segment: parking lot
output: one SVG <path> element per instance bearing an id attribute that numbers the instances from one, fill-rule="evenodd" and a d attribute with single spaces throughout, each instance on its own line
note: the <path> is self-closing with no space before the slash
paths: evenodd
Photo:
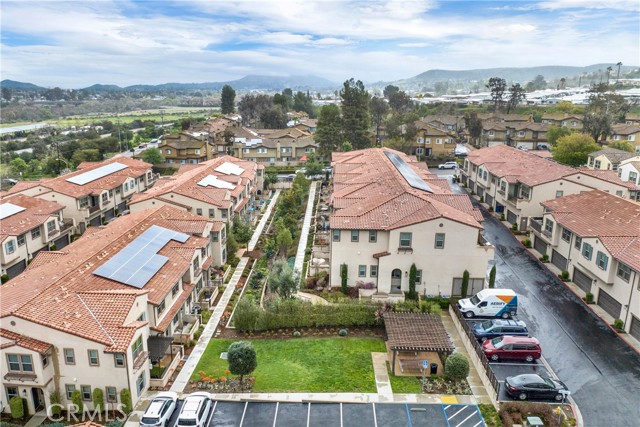
<path id="1" fill-rule="evenodd" d="M 208 427 L 313 427 L 317 426 L 358 427 L 484 427 L 485 424 L 476 405 L 415 404 L 393 403 L 336 403 L 228 401 L 213 400 L 213 410 L 208 423 Z M 174 427 L 183 402 L 178 400 L 178 405 L 167 426 Z"/>
<path id="2" fill-rule="evenodd" d="M 540 374 L 552 377 L 554 376 L 545 365 L 541 359 L 540 359 L 530 363 L 516 360 L 515 361 L 503 360 L 489 363 L 491 369 L 500 383 L 500 389 L 498 395 L 498 401 L 513 401 L 514 399 L 507 395 L 504 386 L 504 381 L 507 377 L 525 374 Z M 465 319 L 467 324 L 471 328 L 473 328 L 475 324 L 488 320 L 484 318 L 475 318 L 469 320 Z"/>

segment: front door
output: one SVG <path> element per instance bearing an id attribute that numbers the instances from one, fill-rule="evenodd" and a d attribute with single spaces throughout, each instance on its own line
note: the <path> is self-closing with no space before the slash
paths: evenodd
<path id="1" fill-rule="evenodd" d="M 394 269 L 391 274 L 391 293 L 401 293 L 401 279 L 402 273 L 400 269 Z"/>
<path id="2" fill-rule="evenodd" d="M 43 409 L 44 405 L 44 397 L 43 392 L 41 389 L 37 388 L 31 388 L 31 391 L 35 412 L 37 412 L 42 409 Z"/>

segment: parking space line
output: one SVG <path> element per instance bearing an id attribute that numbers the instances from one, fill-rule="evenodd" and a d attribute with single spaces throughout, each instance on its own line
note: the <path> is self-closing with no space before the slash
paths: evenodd
<path id="1" fill-rule="evenodd" d="M 378 427 L 377 420 L 376 412 L 375 407 L 375 402 L 372 403 L 373 411 L 374 423 L 374 427 Z"/>
<path id="2" fill-rule="evenodd" d="M 340 427 L 343 427 L 343 404 L 344 403 L 340 402 Z"/>
<path id="3" fill-rule="evenodd" d="M 473 427 L 477 427 L 485 423 L 484 422 L 482 419 L 478 422 L 478 423 L 473 426 Z"/>
<path id="4" fill-rule="evenodd" d="M 461 409 L 455 413 L 455 414 L 449 417 L 449 420 L 453 419 L 453 418 L 461 412 L 465 410 L 466 408 L 466 406 L 463 406 L 462 409 Z"/>
<path id="5" fill-rule="evenodd" d="M 458 424 L 457 425 L 456 427 L 460 427 L 461 426 L 469 419 L 475 415 L 476 415 L 476 413 L 475 411 L 470 414 L 472 415 L 470 415 Z M 466 410 L 466 407 L 465 408 Z"/>
<path id="6" fill-rule="evenodd" d="M 279 402 L 276 402 L 276 407 L 274 417 L 273 427 L 277 426 L 276 425 L 278 412 L 279 406 Z"/>
<path id="7" fill-rule="evenodd" d="M 525 366 L 534 367 L 538 366 L 543 367 L 545 366 L 543 364 L 535 363 L 512 363 L 490 362 L 489 365 L 504 366 Z"/>
<path id="8" fill-rule="evenodd" d="M 311 404 L 309 401 L 308 405 L 307 422 L 307 427 L 309 427 L 310 423 L 310 414 Z"/>
<path id="9" fill-rule="evenodd" d="M 247 401 L 245 404 L 242 416 L 240 422 L 239 427 L 242 427 L 246 412 L 247 407 L 249 402 Z"/>
<path id="10" fill-rule="evenodd" d="M 408 420 L 408 426 L 411 427 L 412 427 L 412 423 L 411 416 L 409 409 L 408 404 L 405 404 Z"/>
<path id="11" fill-rule="evenodd" d="M 445 417 L 445 422 L 446 422 L 448 427 L 450 427 L 449 419 L 445 409 L 444 405 L 441 405 L 443 413 L 444 419 Z M 451 405 L 447 406 L 450 407 Z"/>

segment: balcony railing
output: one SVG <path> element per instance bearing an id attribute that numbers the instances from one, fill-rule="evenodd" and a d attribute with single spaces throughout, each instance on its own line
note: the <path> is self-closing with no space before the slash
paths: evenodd
<path id="1" fill-rule="evenodd" d="M 73 228 L 73 220 L 71 219 L 67 219 L 59 223 L 60 231 L 60 233 L 63 233 L 72 228 Z"/>
<path id="2" fill-rule="evenodd" d="M 405 253 L 410 252 L 408 253 L 413 253 L 413 249 L 412 247 L 402 246 L 398 248 L 398 253 L 402 252 Z"/>
<path id="3" fill-rule="evenodd" d="M 100 210 L 100 206 L 99 205 L 95 205 L 95 206 L 88 207 L 89 214 L 92 214 Z"/>
<path id="4" fill-rule="evenodd" d="M 134 359 L 133 366 L 134 371 L 136 371 L 140 369 L 145 363 L 148 359 L 149 355 L 147 351 L 143 351 Z"/>
<path id="5" fill-rule="evenodd" d="M 8 381 L 16 381 L 16 380 L 21 382 L 26 381 L 34 382 L 37 380 L 37 376 L 35 373 L 15 372 L 9 372 L 4 375 L 4 379 Z"/>
<path id="6" fill-rule="evenodd" d="M 550 231 L 546 229 L 542 231 L 542 234 L 547 237 L 550 238 L 552 237 L 552 231 Z"/>
<path id="7" fill-rule="evenodd" d="M 540 219 L 534 218 L 530 218 L 530 224 L 531 228 L 539 233 L 543 232 L 542 231 L 542 220 Z"/>

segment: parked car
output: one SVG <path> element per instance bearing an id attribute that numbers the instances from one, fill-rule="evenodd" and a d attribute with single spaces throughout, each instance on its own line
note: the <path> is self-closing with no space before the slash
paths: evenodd
<path id="1" fill-rule="evenodd" d="M 476 324 L 473 330 L 474 336 L 481 342 L 505 335 L 518 336 L 528 336 L 528 330 L 525 323 L 521 321 L 496 319 L 492 319 Z"/>
<path id="2" fill-rule="evenodd" d="M 541 357 L 541 348 L 538 340 L 532 337 L 514 336 L 501 336 L 484 342 L 482 348 L 484 353 L 490 360 L 495 361 L 502 359 L 511 359 L 524 360 L 528 362 L 533 362 Z"/>
<path id="3" fill-rule="evenodd" d="M 200 427 L 206 427 L 212 406 L 210 393 L 204 392 L 195 392 L 188 395 L 185 399 L 177 421 L 177 426 Z"/>
<path id="4" fill-rule="evenodd" d="M 507 377 L 504 384 L 507 394 L 512 397 L 522 400 L 526 400 L 530 398 L 534 398 L 553 399 L 558 402 L 563 401 L 570 393 L 565 384 L 559 381 L 546 376 L 535 374 L 524 374 L 512 377 Z"/>
<path id="5" fill-rule="evenodd" d="M 170 427 L 167 424 L 175 410 L 178 397 L 177 393 L 173 392 L 160 392 L 152 401 L 140 420 L 140 427 Z"/>
<path id="6" fill-rule="evenodd" d="M 438 165 L 438 169 L 454 169 L 458 167 L 458 166 L 457 162 L 451 161 L 450 162 L 446 162 Z"/>

